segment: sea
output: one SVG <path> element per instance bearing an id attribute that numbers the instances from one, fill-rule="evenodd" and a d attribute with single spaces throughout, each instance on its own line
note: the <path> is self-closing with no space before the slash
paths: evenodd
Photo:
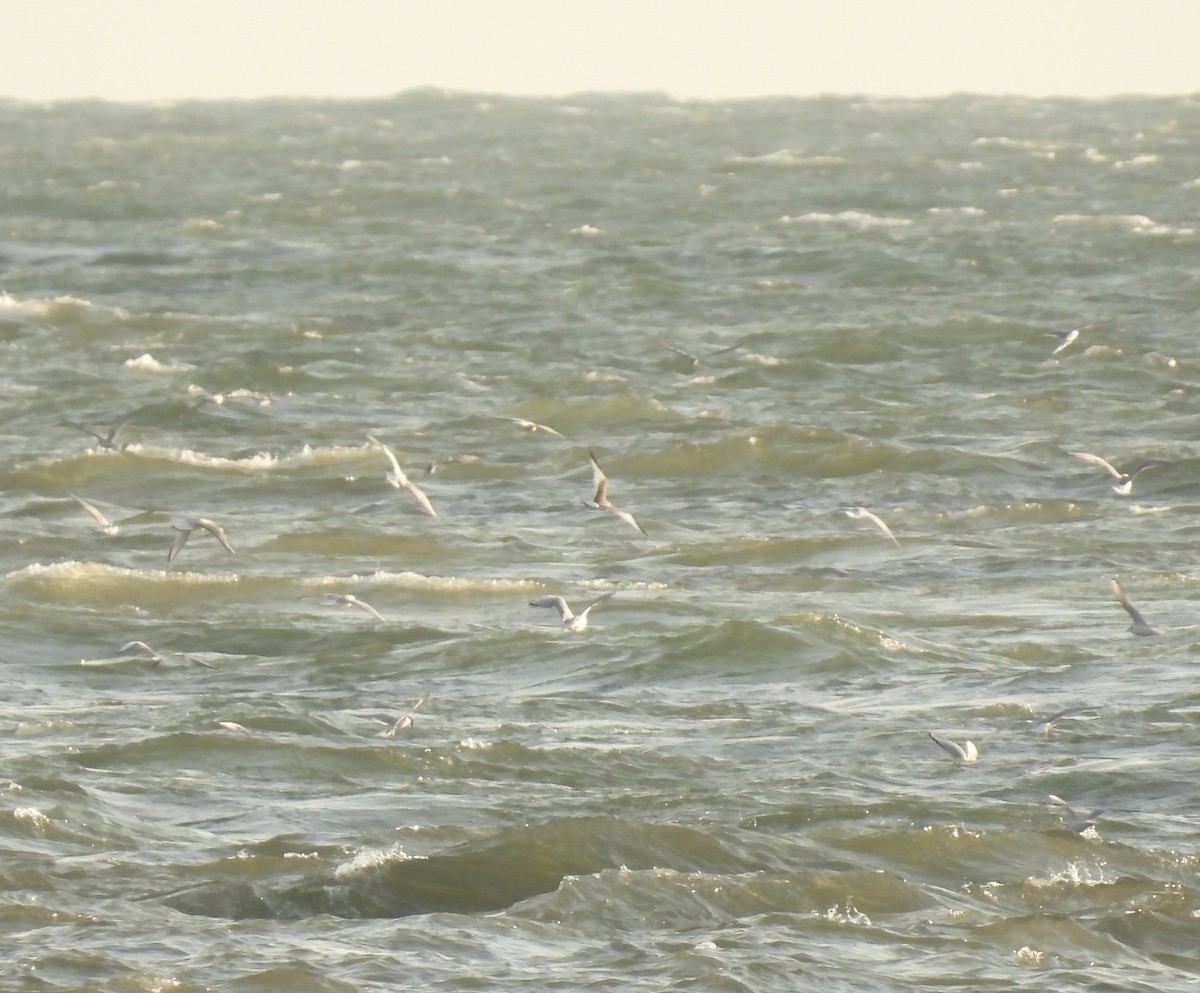
<path id="1" fill-rule="evenodd" d="M 1195 991 L 1200 978 L 1200 98 L 830 97 L 691 102 L 653 93 L 530 98 L 418 89 L 375 100 L 0 104 L 0 990 L 34 993 L 500 991 Z M 588 615 L 585 631 L 567 631 L 551 596 Z M 1120 596 L 1158 633 L 1138 637 Z"/>

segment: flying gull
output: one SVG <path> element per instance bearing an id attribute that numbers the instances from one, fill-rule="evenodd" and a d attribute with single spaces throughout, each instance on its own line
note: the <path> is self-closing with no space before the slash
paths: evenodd
<path id="1" fill-rule="evenodd" d="M 165 656 L 155 651 L 146 642 L 135 640 L 126 643 L 119 648 L 116 655 L 120 657 L 146 656 L 149 663 L 156 666 L 164 661 Z M 211 669 L 217 668 L 210 663 L 181 652 L 171 652 L 165 654 L 176 655 L 192 663 Z"/>
<path id="2" fill-rule="evenodd" d="M 124 447 L 116 442 L 116 438 L 120 431 L 132 420 L 134 415 L 132 415 L 119 422 L 109 430 L 107 434 L 103 435 L 91 429 L 69 421 L 69 425 L 95 438 L 100 448 L 121 451 Z"/>
<path id="3" fill-rule="evenodd" d="M 1132 619 L 1133 623 L 1128 630 L 1136 636 L 1150 636 L 1162 634 L 1160 630 L 1147 623 L 1142 615 L 1129 599 L 1118 580 L 1114 578 L 1111 582 L 1113 591 L 1118 601 Z"/>
<path id="4" fill-rule="evenodd" d="M 1098 708 L 1090 706 L 1083 706 L 1064 709 L 1046 717 L 1031 722 L 1031 730 L 1042 732 L 1043 736 L 1048 738 L 1053 727 L 1058 721 L 1078 717 L 1094 717 L 1098 715 Z"/>
<path id="5" fill-rule="evenodd" d="M 979 756 L 977 748 L 973 742 L 969 740 L 965 741 L 962 745 L 931 732 L 928 732 L 929 737 L 956 760 L 966 763 L 972 763 L 977 761 Z"/>
<path id="6" fill-rule="evenodd" d="M 413 716 L 427 701 L 429 697 L 428 692 L 410 708 L 407 713 L 399 717 L 392 717 L 385 715 L 371 715 L 373 720 L 380 724 L 384 725 L 384 729 L 377 733 L 377 737 L 393 738 L 398 731 L 410 729 L 414 726 Z"/>
<path id="7" fill-rule="evenodd" d="M 326 606 L 345 607 L 356 607 L 366 612 L 379 621 L 385 621 L 384 617 L 370 604 L 358 598 L 353 594 L 345 594 L 327 593 L 322 596 L 321 603 Z"/>
<path id="8" fill-rule="evenodd" d="M 588 603 L 578 614 L 573 613 L 566 601 L 563 597 L 555 595 L 542 595 L 529 602 L 531 606 L 540 607 L 555 607 L 559 612 L 564 631 L 579 632 L 585 630 L 588 624 L 588 613 L 593 607 L 615 595 L 615 591 L 610 591 Z"/>
<path id="9" fill-rule="evenodd" d="M 72 493 L 70 494 L 95 521 L 98 526 L 99 533 L 107 537 L 115 537 L 119 532 L 119 526 L 112 523 L 91 503 Z"/>
<path id="10" fill-rule="evenodd" d="M 882 531 L 891 540 L 898 546 L 901 545 L 889 527 L 882 519 L 872 512 L 863 507 L 856 507 L 844 510 L 845 516 L 855 519 L 864 519 L 869 521 Z"/>
<path id="11" fill-rule="evenodd" d="M 381 448 L 388 460 L 391 467 L 386 473 L 386 479 L 391 486 L 398 489 L 403 487 L 413 495 L 424 510 L 431 516 L 436 518 L 437 514 L 425 493 L 405 475 L 391 449 L 369 433 L 366 437 L 370 442 Z"/>
<path id="12" fill-rule="evenodd" d="M 1099 456 L 1085 452 L 1069 452 L 1068 454 L 1082 461 L 1102 467 L 1117 481 L 1112 486 L 1113 492 L 1124 497 L 1130 495 L 1135 478 L 1144 470 L 1157 466 L 1169 464 L 1168 460 L 1158 459 L 1150 459 L 1139 462 L 1127 472 L 1119 469 L 1107 460 Z"/>
<path id="13" fill-rule="evenodd" d="M 591 464 L 595 489 L 594 498 L 590 501 L 585 501 L 585 505 L 598 510 L 607 510 L 612 512 L 622 520 L 644 535 L 645 531 L 631 513 L 616 506 L 609 501 L 607 496 L 608 480 L 598 463 L 593 452 L 589 449 L 589 459 Z"/>
<path id="14" fill-rule="evenodd" d="M 1051 357 L 1058 355 L 1079 339 L 1080 331 L 1083 329 L 1078 328 L 1067 331 L 1050 331 L 1045 334 L 1058 338 L 1058 344 L 1051 353 Z"/>
<path id="15" fill-rule="evenodd" d="M 666 348 L 687 360 L 691 370 L 696 370 L 702 362 L 714 357 L 734 351 L 742 346 L 743 341 L 739 340 L 733 344 L 705 352 L 701 355 L 690 353 L 683 349 L 669 344 L 665 345 Z"/>
<path id="16" fill-rule="evenodd" d="M 195 518 L 188 527 L 172 526 L 177 533 L 167 556 L 168 561 L 172 560 L 184 546 L 194 531 L 203 530 L 213 535 L 230 554 L 234 554 L 234 550 L 226 532 L 218 523 L 206 518 Z"/>
<path id="17" fill-rule="evenodd" d="M 1082 834 L 1088 830 L 1095 828 L 1096 820 L 1101 812 L 1101 809 L 1095 809 L 1086 814 L 1082 814 L 1076 811 L 1060 796 L 1049 793 L 1048 798 L 1053 803 L 1064 808 L 1065 812 L 1063 820 L 1064 827 L 1077 834 Z"/>
<path id="18" fill-rule="evenodd" d="M 522 418 L 518 417 L 508 417 L 506 416 L 501 418 L 510 421 L 516 424 L 520 427 L 532 433 L 542 432 L 558 438 L 565 438 L 563 434 L 552 427 Z"/>

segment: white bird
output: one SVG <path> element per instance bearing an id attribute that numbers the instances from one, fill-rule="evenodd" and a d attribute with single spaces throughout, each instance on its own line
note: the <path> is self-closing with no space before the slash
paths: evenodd
<path id="1" fill-rule="evenodd" d="M 1051 354 L 1052 357 L 1059 354 L 1079 339 L 1081 329 L 1077 328 L 1067 331 L 1052 331 L 1046 332 L 1046 334 L 1057 338 L 1059 343 L 1054 349 Z"/>
<path id="2" fill-rule="evenodd" d="M 128 642 L 119 648 L 116 653 L 117 657 L 147 656 L 147 661 L 153 665 L 158 665 L 165 661 L 165 656 L 155 651 L 143 641 L 137 640 Z M 165 654 L 178 656 L 194 664 L 213 669 L 217 667 L 209 663 L 182 652 L 170 652 Z"/>
<path id="3" fill-rule="evenodd" d="M 1122 471 L 1107 460 L 1099 456 L 1085 452 L 1069 452 L 1070 455 L 1082 461 L 1102 467 L 1117 481 L 1112 486 L 1113 493 L 1123 496 L 1128 496 L 1131 492 L 1135 478 L 1145 470 L 1157 466 L 1169 464 L 1168 460 L 1158 459 L 1152 459 L 1144 460 L 1138 463 L 1128 471 Z"/>
<path id="4" fill-rule="evenodd" d="M 392 717 L 385 715 L 372 715 L 372 719 L 377 723 L 384 725 L 384 729 L 377 733 L 377 737 L 393 738 L 398 731 L 410 729 L 414 726 L 413 715 L 429 700 L 429 695 L 425 694 L 422 698 L 415 703 L 407 713 L 399 717 Z"/>
<path id="5" fill-rule="evenodd" d="M 595 489 L 594 498 L 590 501 L 585 501 L 585 505 L 594 509 L 610 511 L 633 528 L 644 535 L 645 531 L 631 513 L 616 506 L 609 501 L 607 495 L 608 480 L 598 463 L 593 453 L 589 449 L 589 459 L 591 464 Z"/>
<path id="6" fill-rule="evenodd" d="M 977 748 L 973 742 L 969 740 L 965 741 L 963 745 L 942 737 L 932 732 L 928 732 L 929 737 L 944 750 L 953 757 L 961 762 L 970 763 L 977 762 L 979 755 Z"/>
<path id="7" fill-rule="evenodd" d="M 322 596 L 321 603 L 326 606 L 345 607 L 356 607 L 366 612 L 379 621 L 385 621 L 384 617 L 371 605 L 352 594 L 345 594 L 327 593 Z"/>
<path id="8" fill-rule="evenodd" d="M 1147 623 L 1142 615 L 1129 599 L 1118 580 L 1114 578 L 1111 582 L 1113 591 L 1118 601 L 1130 616 L 1133 622 L 1128 630 L 1136 636 L 1150 636 L 1162 634 L 1160 630 Z"/>
<path id="9" fill-rule="evenodd" d="M 1063 820 L 1064 827 L 1077 834 L 1082 834 L 1089 829 L 1094 829 L 1101 810 L 1095 809 L 1086 814 L 1082 814 L 1074 810 L 1062 797 L 1049 793 L 1048 798 L 1055 804 L 1064 808 L 1065 812 Z"/>
<path id="10" fill-rule="evenodd" d="M 143 655 L 148 656 L 148 661 L 152 664 L 157 665 L 164 661 L 162 657 L 143 641 L 136 640 L 125 643 L 117 651 L 117 656 L 130 656 Z"/>
<path id="11" fill-rule="evenodd" d="M 384 444 L 372 435 L 366 435 L 369 441 L 382 449 L 390 464 L 391 468 L 386 472 L 385 476 L 389 484 L 394 488 L 403 488 L 407 490 L 413 495 L 424 510 L 431 516 L 436 518 L 437 514 L 425 493 L 415 484 L 410 481 L 401 468 L 393 452 Z"/>
<path id="12" fill-rule="evenodd" d="M 889 527 L 882 519 L 872 512 L 862 507 L 844 509 L 845 516 L 855 519 L 864 519 L 869 521 L 878 528 L 899 547 L 900 543 Z"/>
<path id="13" fill-rule="evenodd" d="M 72 493 L 71 495 L 94 520 L 97 524 L 99 533 L 107 537 L 115 537 L 119 532 L 119 526 L 110 522 L 101 511 L 88 501 Z"/>
<path id="14" fill-rule="evenodd" d="M 615 595 L 615 591 L 610 591 L 588 603 L 578 614 L 573 612 L 563 597 L 555 595 L 542 595 L 529 602 L 531 606 L 540 607 L 552 607 L 558 610 L 564 631 L 579 632 L 585 630 L 588 624 L 588 614 L 593 607 Z"/>
<path id="15" fill-rule="evenodd" d="M 193 532 L 197 530 L 203 530 L 213 535 L 230 554 L 234 554 L 234 549 L 225 530 L 218 523 L 206 518 L 195 518 L 188 527 L 172 526 L 177 533 L 167 556 L 167 560 L 171 561 L 185 545 Z"/>
<path id="16" fill-rule="evenodd" d="M 1031 730 L 1042 732 L 1044 737 L 1048 738 L 1055 723 L 1059 721 L 1076 717 L 1093 716 L 1098 716 L 1098 708 L 1089 706 L 1084 706 L 1064 709 L 1046 717 L 1031 722 Z"/>
<path id="17" fill-rule="evenodd" d="M 501 419 L 508 420 L 533 433 L 542 432 L 557 437 L 562 438 L 566 437 L 562 433 L 549 426 L 518 417 L 508 417 L 506 416 Z"/>

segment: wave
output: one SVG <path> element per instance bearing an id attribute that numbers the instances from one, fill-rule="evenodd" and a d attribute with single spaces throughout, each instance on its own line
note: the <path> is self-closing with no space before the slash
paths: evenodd
<path id="1" fill-rule="evenodd" d="M 320 878 L 278 884 L 253 882 L 210 884 L 166 899 L 175 910 L 195 915 L 238 919 L 267 917 L 289 919 L 320 915 L 343 917 L 395 917 L 431 913 L 487 913 L 502 910 L 536 895 L 554 892 L 566 878 L 590 875 L 609 869 L 649 869 L 666 864 L 681 870 L 738 871 L 750 868 L 709 835 L 696 829 L 596 816 L 569 819 L 507 830 L 436 855 L 413 857 L 396 848 L 381 852 L 359 852 L 346 863 L 326 867 Z"/>

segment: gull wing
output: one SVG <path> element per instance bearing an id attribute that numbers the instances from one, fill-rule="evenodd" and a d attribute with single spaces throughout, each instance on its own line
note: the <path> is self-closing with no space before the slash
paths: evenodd
<path id="1" fill-rule="evenodd" d="M 1077 459 L 1103 468 L 1113 477 L 1119 479 L 1125 479 L 1126 475 L 1107 460 L 1091 453 L 1083 452 L 1069 452 L 1068 454 Z"/>
<path id="2" fill-rule="evenodd" d="M 209 519 L 203 518 L 196 519 L 195 525 L 203 529 L 215 537 L 230 554 L 234 554 L 234 550 L 226 532 L 219 524 Z"/>
<path id="3" fill-rule="evenodd" d="M 968 740 L 962 745 L 940 736 L 932 732 L 928 732 L 929 737 L 944 750 L 953 757 L 962 762 L 973 762 L 978 760 L 978 751 L 974 743 Z"/>
<path id="4" fill-rule="evenodd" d="M 608 509 L 618 517 L 643 535 L 648 534 L 645 530 L 637 521 L 631 513 L 620 508 L 610 505 Z"/>
<path id="5" fill-rule="evenodd" d="M 1111 582 L 1113 591 L 1118 601 L 1133 620 L 1133 624 L 1130 629 L 1135 635 L 1150 635 L 1161 633 L 1146 621 L 1140 612 L 1129 599 L 1118 580 L 1114 578 Z"/>
<path id="6" fill-rule="evenodd" d="M 564 623 L 573 619 L 575 615 L 572 612 L 567 602 L 563 597 L 554 595 L 541 595 L 530 601 L 530 606 L 541 607 L 552 607 L 558 610 L 561 619 Z"/>
<path id="7" fill-rule="evenodd" d="M 593 501 L 596 506 L 602 509 L 607 509 L 608 504 L 607 493 L 608 480 L 591 450 L 589 450 L 589 460 L 591 465 L 595 490 Z"/>
<path id="8" fill-rule="evenodd" d="M 192 532 L 193 528 L 182 528 L 172 525 L 176 532 L 173 542 L 167 556 L 167 561 L 170 562 L 186 544 Z"/>
<path id="9" fill-rule="evenodd" d="M 437 514 L 426 494 L 414 483 L 401 475 L 401 485 L 414 496 L 423 509 L 432 517 L 436 518 Z"/>
<path id="10" fill-rule="evenodd" d="M 86 500 L 72 493 L 70 494 L 95 521 L 102 529 L 109 529 L 113 527 L 110 521 L 92 504 Z"/>
<path id="11" fill-rule="evenodd" d="M 370 604 L 350 594 L 346 602 L 361 609 L 379 621 L 385 621 L 384 617 Z"/>
<path id="12" fill-rule="evenodd" d="M 888 525 L 877 515 L 863 507 L 855 507 L 844 511 L 849 517 L 868 520 L 898 546 L 901 545 Z"/>

